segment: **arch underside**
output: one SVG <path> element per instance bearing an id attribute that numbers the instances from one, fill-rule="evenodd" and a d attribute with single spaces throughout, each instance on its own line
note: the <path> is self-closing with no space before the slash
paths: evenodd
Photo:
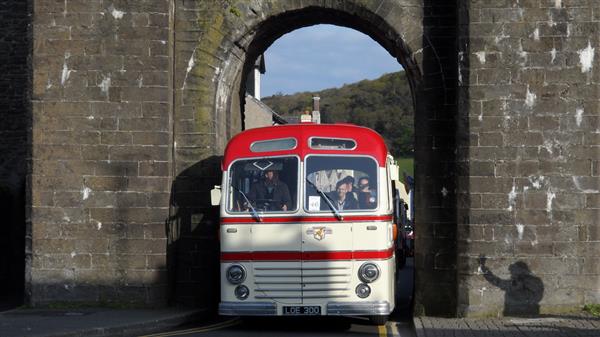
<path id="1" fill-rule="evenodd" d="M 330 2 L 316 1 L 288 2 L 233 3 L 228 7 L 177 1 L 175 27 L 182 27 L 175 34 L 175 99 L 175 163 L 177 178 L 183 184 L 192 182 L 197 185 L 211 187 L 218 174 L 210 176 L 190 168 L 203 162 L 215 164 L 228 139 L 243 129 L 243 98 L 246 76 L 257 57 L 281 36 L 296 29 L 317 24 L 333 24 L 358 30 L 370 36 L 398 60 L 407 73 L 413 95 L 415 114 L 415 152 L 417 192 L 416 199 L 417 238 L 416 251 L 416 308 L 431 314 L 453 314 L 456 309 L 456 198 L 453 193 L 441 197 L 440 190 L 453 191 L 455 187 L 456 103 L 456 58 L 455 37 L 451 31 L 429 29 L 431 15 L 448 16 L 451 23 L 455 12 L 444 6 L 444 1 L 421 0 L 405 6 L 394 2 L 362 2 L 358 1 Z M 207 205 L 196 205 L 179 214 L 208 214 L 214 211 Z M 214 215 L 204 217 L 204 222 L 213 225 L 219 221 Z M 432 289 L 449 289 L 442 295 L 433 295 Z M 205 237 L 190 237 L 190 240 L 209 242 Z M 431 2 L 440 2 L 434 11 Z M 196 193 L 207 193 L 202 188 Z"/>

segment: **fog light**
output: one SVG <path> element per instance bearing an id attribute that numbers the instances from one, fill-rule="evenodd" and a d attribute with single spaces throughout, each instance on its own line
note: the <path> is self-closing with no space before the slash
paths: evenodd
<path id="1" fill-rule="evenodd" d="M 358 275 L 360 279 L 360 280 L 366 283 L 370 283 L 374 281 L 379 277 L 380 273 L 379 269 L 376 264 L 370 263 L 365 263 L 359 268 Z"/>
<path id="2" fill-rule="evenodd" d="M 249 297 L 249 288 L 243 285 L 240 285 L 235 288 L 234 293 L 237 299 L 244 300 Z"/>
<path id="3" fill-rule="evenodd" d="M 244 269 L 241 265 L 232 265 L 227 269 L 226 273 L 226 277 L 229 282 L 233 284 L 238 284 L 242 283 L 245 279 L 246 275 L 246 273 Z"/>
<path id="4" fill-rule="evenodd" d="M 371 292 L 371 288 L 366 284 L 362 283 L 356 287 L 356 293 L 359 298 L 365 298 L 369 296 Z"/>

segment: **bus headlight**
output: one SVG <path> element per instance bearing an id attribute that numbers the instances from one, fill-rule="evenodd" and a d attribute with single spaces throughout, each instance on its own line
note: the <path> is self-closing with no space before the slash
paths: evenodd
<path id="1" fill-rule="evenodd" d="M 234 291 L 235 296 L 240 300 L 245 300 L 249 295 L 249 288 L 244 285 L 240 285 L 236 287 Z"/>
<path id="2" fill-rule="evenodd" d="M 246 272 L 244 268 L 240 265 L 232 265 L 227 269 L 226 273 L 226 277 L 229 282 L 233 284 L 239 284 L 243 282 L 245 280 L 246 276 Z"/>
<path id="3" fill-rule="evenodd" d="M 366 283 L 370 283 L 374 281 L 379 277 L 380 273 L 379 269 L 377 265 L 373 263 L 365 263 L 359 268 L 358 275 L 360 280 Z"/>
<path id="4" fill-rule="evenodd" d="M 365 298 L 369 296 L 371 292 L 371 288 L 366 284 L 362 283 L 357 286 L 355 291 L 357 296 L 360 298 Z"/>

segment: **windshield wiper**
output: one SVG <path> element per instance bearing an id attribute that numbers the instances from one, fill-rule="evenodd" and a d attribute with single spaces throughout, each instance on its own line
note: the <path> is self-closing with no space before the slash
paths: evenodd
<path id="1" fill-rule="evenodd" d="M 334 213 L 338 220 L 343 220 L 343 216 L 339 213 L 338 209 L 334 206 L 329 196 L 328 196 L 321 190 L 312 182 L 307 178 L 306 179 L 306 180 L 319 194 L 327 203 L 328 205 Z"/>
<path id="2" fill-rule="evenodd" d="M 252 205 L 252 204 L 243 191 L 232 185 L 231 185 L 237 192 L 241 194 L 246 201 L 248 205 L 251 210 L 252 215 L 256 218 L 258 222 L 262 222 L 262 219 L 259 214 Z"/>

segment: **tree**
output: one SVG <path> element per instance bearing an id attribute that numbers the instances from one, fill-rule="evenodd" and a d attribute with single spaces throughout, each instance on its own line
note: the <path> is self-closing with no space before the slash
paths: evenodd
<path id="1" fill-rule="evenodd" d="M 386 74 L 375 80 L 366 80 L 336 88 L 327 89 L 317 92 L 303 92 L 290 95 L 277 95 L 263 98 L 262 101 L 283 116 L 298 116 L 299 112 L 303 112 L 306 105 L 311 106 L 312 96 L 317 95 L 321 97 L 321 118 L 323 123 L 347 122 L 372 128 L 383 136 L 392 154 L 396 157 L 412 157 L 414 150 L 414 115 L 412 97 L 405 72 L 400 72 Z"/>

